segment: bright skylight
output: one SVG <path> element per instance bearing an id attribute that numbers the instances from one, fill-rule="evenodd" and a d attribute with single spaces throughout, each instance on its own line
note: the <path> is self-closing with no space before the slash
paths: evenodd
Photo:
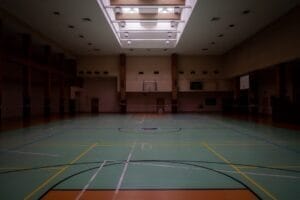
<path id="1" fill-rule="evenodd" d="M 167 6 L 156 4 L 152 2 L 149 4 L 143 4 L 143 1 L 135 1 L 135 4 L 128 4 L 124 3 L 118 4 L 114 4 L 109 0 L 97 0 L 99 5 L 112 29 L 118 41 L 122 48 L 175 48 L 182 34 L 192 12 L 197 0 L 184 0 L 186 1 L 178 0 L 178 2 L 174 1 L 174 5 L 171 4 Z"/>

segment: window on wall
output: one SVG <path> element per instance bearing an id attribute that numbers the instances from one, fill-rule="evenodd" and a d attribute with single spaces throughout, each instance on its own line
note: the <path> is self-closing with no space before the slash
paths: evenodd
<path id="1" fill-rule="evenodd" d="M 203 88 L 203 83 L 200 81 L 191 81 L 190 84 L 190 90 L 202 90 Z"/>

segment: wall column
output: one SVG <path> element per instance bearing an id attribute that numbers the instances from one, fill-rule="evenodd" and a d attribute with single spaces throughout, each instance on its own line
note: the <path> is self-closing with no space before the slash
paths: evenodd
<path id="1" fill-rule="evenodd" d="M 178 107 L 178 75 L 177 77 L 178 71 L 178 55 L 176 54 L 172 54 L 171 57 L 171 63 L 172 81 L 172 113 L 177 113 Z"/>
<path id="2" fill-rule="evenodd" d="M 4 59 L 2 43 L 2 32 L 3 34 L 2 27 L 2 22 L 0 19 L 0 122 L 2 118 L 2 98 L 3 82 L 3 73 L 4 63 Z"/>
<path id="3" fill-rule="evenodd" d="M 31 115 L 31 95 L 32 91 L 31 86 L 31 75 L 32 75 L 31 71 L 32 71 L 31 67 L 29 63 L 30 59 L 30 54 L 31 54 L 30 50 L 31 46 L 31 39 L 30 35 L 26 34 L 23 34 L 22 37 L 22 52 L 24 57 L 27 61 L 27 64 L 23 66 L 22 72 L 23 90 L 22 88 L 23 98 L 23 119 L 28 120 L 26 119 L 30 119 Z"/>
<path id="4" fill-rule="evenodd" d="M 51 74 L 50 70 L 47 70 L 46 72 L 46 76 L 44 84 L 44 115 L 45 117 L 49 117 L 51 113 Z M 47 46 L 44 47 L 44 63 L 49 66 L 50 61 L 51 47 L 47 45 Z"/>
<path id="5" fill-rule="evenodd" d="M 64 73 L 63 73 L 60 78 L 59 89 L 59 113 L 62 117 L 64 115 L 65 111 L 65 77 Z M 60 69 L 64 69 L 64 54 L 59 54 L 59 67 Z"/>
<path id="6" fill-rule="evenodd" d="M 126 56 L 125 54 L 121 54 L 120 57 L 120 109 L 121 113 L 125 113 L 127 112 L 127 108 L 126 91 Z"/>
<path id="7" fill-rule="evenodd" d="M 288 121 L 289 117 L 289 103 L 287 98 L 286 97 L 286 80 L 285 75 L 286 77 L 285 68 L 285 64 L 281 64 L 277 66 L 276 65 L 275 71 L 276 69 L 276 93 L 274 97 L 273 96 L 271 100 L 272 108 L 272 115 L 273 121 L 277 122 L 284 121 Z"/>

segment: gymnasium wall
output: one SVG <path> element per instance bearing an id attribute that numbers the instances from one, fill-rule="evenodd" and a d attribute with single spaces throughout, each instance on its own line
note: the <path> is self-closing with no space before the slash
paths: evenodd
<path id="1" fill-rule="evenodd" d="M 22 74 L 22 68 L 14 64 L 5 62 L 2 66 L 4 66 L 3 71 L 3 76 L 2 97 L 2 116 L 0 116 L 4 119 L 11 118 L 18 118 L 22 116 L 22 78 L 21 80 Z"/>
<path id="2" fill-rule="evenodd" d="M 91 112 L 91 99 L 94 98 L 98 98 L 99 100 L 99 112 L 105 113 L 108 112 L 119 112 L 118 92 L 117 91 L 117 78 L 113 77 L 101 77 L 97 78 L 85 78 L 83 86 L 81 90 L 80 89 L 79 100 L 80 98 L 79 111 L 82 112 Z"/>
<path id="3" fill-rule="evenodd" d="M 23 88 L 22 83 L 22 66 L 15 64 L 7 62 L 3 62 L 3 75 L 2 98 L 2 119 L 11 119 L 18 118 L 22 117 L 23 108 L 22 93 Z M 46 75 L 40 71 L 36 70 L 32 70 L 31 78 L 32 80 L 31 87 L 31 113 L 33 117 L 43 116 L 44 111 L 44 82 Z M 52 77 L 51 98 L 51 114 L 59 114 L 59 86 L 58 81 L 56 77 Z M 65 107 L 68 108 L 67 101 Z"/>
<path id="4" fill-rule="evenodd" d="M 119 82 L 119 58 L 118 54 L 113 56 L 90 56 L 80 57 L 77 61 L 77 76 L 85 79 L 94 78 L 117 77 L 117 78 Z M 117 84 L 118 90 L 119 92 L 119 84 Z"/>
<path id="5" fill-rule="evenodd" d="M 172 88 L 171 79 L 171 57 L 169 56 L 127 56 L 126 77 L 126 92 L 143 92 L 143 81 L 157 81 L 157 90 L 160 92 L 171 92 Z M 144 74 L 138 74 L 142 72 Z"/>
<path id="6" fill-rule="evenodd" d="M 300 39 L 299 41 L 300 29 L 299 23 L 300 15 L 300 10 L 299 6 L 294 8 L 290 13 L 284 16 L 255 35 L 241 44 L 234 48 L 230 51 L 224 55 L 225 63 L 224 69 L 227 77 L 232 77 L 244 74 L 253 71 L 296 59 L 300 57 Z"/>
<path id="7" fill-rule="evenodd" d="M 166 106 L 165 112 L 171 112 L 171 92 L 172 88 L 171 77 L 171 56 L 126 56 L 126 85 L 128 112 L 153 112 L 156 110 L 155 106 L 158 98 L 163 98 Z M 191 93 L 190 100 L 196 102 L 193 104 L 199 104 L 199 93 L 202 99 L 213 96 L 217 98 L 217 105 L 208 107 L 202 110 L 197 108 L 193 109 L 183 104 L 188 103 L 185 99 L 181 100 L 182 105 L 181 110 L 186 112 L 201 111 L 221 111 L 222 95 L 216 95 L 219 91 L 220 93 L 232 91 L 233 87 L 231 80 L 224 79 L 224 70 L 222 64 L 222 57 L 214 56 L 179 56 L 178 65 L 178 73 L 179 93 Z M 98 57 L 84 57 L 80 58 L 78 64 L 77 75 L 84 79 L 84 94 L 90 94 L 102 85 L 92 81 L 100 78 L 109 77 L 114 77 L 119 79 L 119 56 L 100 56 Z M 150 94 L 143 94 L 143 85 L 144 81 L 155 81 L 157 84 L 157 91 Z M 190 90 L 190 81 L 202 81 L 204 86 L 202 91 L 194 91 Z M 82 111 L 87 112 L 91 109 L 88 102 L 92 99 L 91 95 L 86 95 L 87 100 L 82 100 L 80 104 L 84 104 Z M 106 112 L 115 112 L 116 108 L 112 108 Z M 110 74 L 103 74 L 104 71 L 108 71 Z M 187 95 L 179 95 L 180 99 Z M 101 72 L 96 74 L 95 72 Z"/>
<path id="8" fill-rule="evenodd" d="M 223 58 L 220 56 L 179 56 L 178 71 L 179 92 L 194 92 L 190 90 L 190 81 L 199 81 L 203 82 L 203 91 L 232 91 L 232 84 L 230 80 L 224 78 Z"/>

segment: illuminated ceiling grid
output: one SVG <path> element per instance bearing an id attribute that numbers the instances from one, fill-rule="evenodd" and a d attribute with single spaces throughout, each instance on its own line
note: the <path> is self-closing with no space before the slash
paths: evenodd
<path id="1" fill-rule="evenodd" d="M 97 0 L 117 39 L 122 48 L 175 48 L 183 32 L 187 22 L 190 17 L 197 0 L 157 0 L 153 1 L 147 0 Z"/>

